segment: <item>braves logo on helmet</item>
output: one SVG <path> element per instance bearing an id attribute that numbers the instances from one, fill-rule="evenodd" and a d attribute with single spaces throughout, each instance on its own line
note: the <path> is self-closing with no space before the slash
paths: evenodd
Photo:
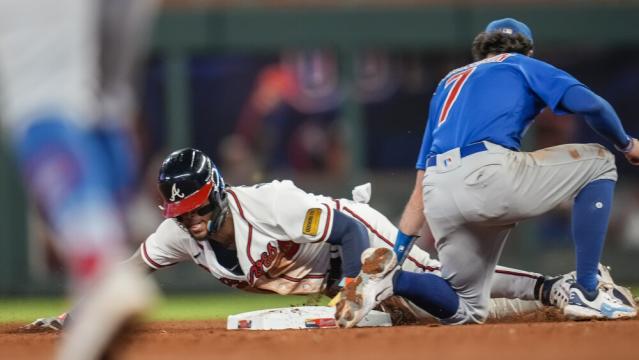
<path id="1" fill-rule="evenodd" d="M 173 202 L 174 201 L 176 201 L 176 197 L 180 198 L 181 199 L 185 197 L 184 193 L 180 192 L 180 190 L 181 189 L 177 188 L 177 184 L 174 183 L 172 187 L 172 194 L 169 200 Z"/>

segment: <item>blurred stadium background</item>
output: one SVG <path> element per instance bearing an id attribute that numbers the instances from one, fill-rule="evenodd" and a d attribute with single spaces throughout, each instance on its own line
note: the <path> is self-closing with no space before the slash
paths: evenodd
<path id="1" fill-rule="evenodd" d="M 139 81 L 140 106 L 136 120 L 141 157 L 139 189 L 132 195 L 128 212 L 133 250 L 161 222 L 155 183 L 159 160 L 175 148 L 197 146 L 212 156 L 230 185 L 247 184 L 289 177 L 307 191 L 339 197 L 349 197 L 352 186 L 369 181 L 373 184 L 372 204 L 396 222 L 414 183 L 414 166 L 427 114 L 427 103 L 439 79 L 450 69 L 469 63 L 472 38 L 492 19 L 509 16 L 525 21 L 534 31 L 536 56 L 570 72 L 612 103 L 632 135 L 639 136 L 639 26 L 639 3 L 635 1 L 433 0 L 165 0 L 154 31 L 150 53 Z M 63 275 L 50 247 L 50 236 L 23 192 L 11 155 L 3 145 L 0 150 L 0 297 L 60 295 L 64 287 Z M 507 246 L 501 264 L 552 274 L 571 270 L 574 265 L 569 227 L 570 209 L 567 205 L 538 220 L 520 224 Z M 639 186 L 639 169 L 630 167 L 621 156 L 618 160 L 620 180 L 604 258 L 613 268 L 616 279 L 623 284 L 639 284 Z M 526 139 L 526 148 L 532 149 L 568 142 L 602 142 L 578 119 L 542 114 Z M 187 262 L 156 275 L 165 292 L 225 292 L 209 274 Z M 431 251 L 432 239 L 425 235 L 420 244 Z"/>

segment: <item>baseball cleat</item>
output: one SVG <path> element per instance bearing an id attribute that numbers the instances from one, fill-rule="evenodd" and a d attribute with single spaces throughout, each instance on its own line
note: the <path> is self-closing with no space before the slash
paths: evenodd
<path id="1" fill-rule="evenodd" d="M 576 272 L 573 271 L 566 274 L 551 278 L 545 279 L 541 289 L 541 294 L 540 299 L 542 303 L 547 306 L 554 306 L 562 310 L 567 305 L 570 291 L 570 286 L 576 282 Z M 624 304 L 636 308 L 638 304 L 629 288 L 621 286 L 615 283 L 610 272 L 610 267 L 600 263 L 598 266 L 598 287 L 609 294 L 611 297 L 619 299 Z"/>
<path id="2" fill-rule="evenodd" d="M 340 327 L 347 328 L 353 327 L 359 323 L 372 309 L 384 300 L 393 295 L 393 278 L 398 269 L 396 255 L 391 249 L 383 248 L 369 248 L 363 252 L 361 256 L 362 264 L 362 269 L 357 277 L 348 283 L 341 291 L 340 301 L 336 305 L 336 319 Z"/>
<path id="3" fill-rule="evenodd" d="M 64 327 L 70 323 L 67 312 L 56 317 L 40 318 L 20 328 L 22 331 L 31 332 L 58 331 L 63 330 Z"/>
<path id="4" fill-rule="evenodd" d="M 570 297 L 568 303 L 564 309 L 564 315 L 572 320 L 603 319 L 619 319 L 635 317 L 637 313 L 635 308 L 624 304 L 622 301 L 612 296 L 601 288 L 599 288 L 591 294 L 580 285 L 577 282 L 570 287 Z"/>
<path id="5" fill-rule="evenodd" d="M 541 287 L 541 298 L 540 296 L 541 303 L 547 306 L 553 306 L 559 309 L 563 309 L 568 304 L 568 300 L 570 297 L 570 286 L 575 283 L 575 278 L 573 274 L 569 273 L 567 274 L 561 275 L 554 277 L 545 279 Z"/>
<path id="6" fill-rule="evenodd" d="M 629 288 L 618 285 L 614 282 L 610 273 L 610 267 L 599 264 L 598 269 L 598 278 L 599 282 L 598 286 L 606 292 L 611 296 L 620 300 L 624 304 L 631 307 L 636 308 L 636 302 L 634 298 L 632 293 Z"/>

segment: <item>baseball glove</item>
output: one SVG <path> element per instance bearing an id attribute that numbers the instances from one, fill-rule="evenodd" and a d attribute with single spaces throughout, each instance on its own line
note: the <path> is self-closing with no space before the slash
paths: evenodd
<path id="1" fill-rule="evenodd" d="M 68 322 L 68 318 L 69 318 L 67 313 L 64 313 L 56 317 L 40 318 L 36 320 L 31 323 L 24 326 L 20 329 L 27 331 L 34 332 L 59 331 L 63 329 Z"/>

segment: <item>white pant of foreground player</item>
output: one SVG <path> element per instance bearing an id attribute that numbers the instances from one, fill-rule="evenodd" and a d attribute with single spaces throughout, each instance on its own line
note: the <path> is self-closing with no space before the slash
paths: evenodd
<path id="1" fill-rule="evenodd" d="M 64 360 L 74 360 L 99 359 L 108 352 L 113 340 L 117 340 L 117 332 L 121 330 L 123 324 L 133 320 L 153 304 L 158 295 L 158 290 L 154 282 L 139 268 L 129 263 L 121 263 L 108 272 L 104 278 L 100 279 L 100 285 L 95 288 L 79 306 L 71 319 L 69 328 L 65 330 L 63 339 L 57 355 L 57 359 Z"/>
<path id="2" fill-rule="evenodd" d="M 461 158 L 458 148 L 438 156 L 437 166 L 427 167 L 423 184 L 424 204 L 428 222 L 435 238 L 442 267 L 442 277 L 448 281 L 459 296 L 460 305 L 456 314 L 444 321 L 448 323 L 483 323 L 488 315 L 489 291 L 494 270 L 510 231 L 517 222 L 546 213 L 564 201 L 571 199 L 586 185 L 595 180 L 617 180 L 617 175 L 613 155 L 599 144 L 571 144 L 544 149 L 534 152 L 516 152 L 485 141 L 488 150 Z M 635 316 L 634 309 L 628 307 L 625 316 Z"/>
<path id="3" fill-rule="evenodd" d="M 31 0 L 0 0 L 0 70 L 2 101 L 0 121 L 16 143 L 20 145 L 25 138 L 32 140 L 31 147 L 44 143 L 42 139 L 28 138 L 29 130 L 43 123 L 54 123 L 57 129 L 63 129 L 78 141 L 85 140 L 101 118 L 107 118 L 110 127 L 118 117 L 125 123 L 131 92 L 128 88 L 129 74 L 141 35 L 134 32 L 149 24 L 154 7 L 153 0 L 65 0 L 53 1 Z M 112 272 L 110 267 L 124 251 L 125 231 L 115 202 L 102 182 L 93 180 L 92 176 L 100 179 L 117 175 L 110 171 L 102 175 L 99 171 L 75 174 L 84 162 L 91 164 L 99 163 L 100 159 L 78 160 L 77 151 L 61 151 L 74 161 L 63 162 L 49 156 L 37 157 L 45 165 L 35 166 L 27 162 L 24 168 L 37 168 L 43 176 L 35 176 L 29 190 L 47 216 L 54 214 L 60 217 L 51 221 L 56 233 L 57 247 L 68 259 L 73 288 L 84 299 L 63 342 L 59 356 L 63 359 L 92 359 L 98 357 L 119 327 L 130 315 L 145 308 L 155 296 L 151 280 L 133 270 L 120 268 Z M 80 200 L 60 211 L 58 204 L 42 194 L 61 193 L 72 180 L 85 185 L 90 196 L 80 196 Z M 108 49 L 100 49 L 101 39 L 114 45 Z M 111 31 L 107 31 L 106 17 L 110 18 Z M 66 180 L 73 176 L 71 181 L 55 182 L 50 178 Z M 87 157 L 95 157 L 95 153 L 86 149 Z M 46 156 L 56 151 L 42 151 Z M 59 196 L 66 200 L 73 196 Z M 60 163 L 67 166 L 59 169 Z"/>

